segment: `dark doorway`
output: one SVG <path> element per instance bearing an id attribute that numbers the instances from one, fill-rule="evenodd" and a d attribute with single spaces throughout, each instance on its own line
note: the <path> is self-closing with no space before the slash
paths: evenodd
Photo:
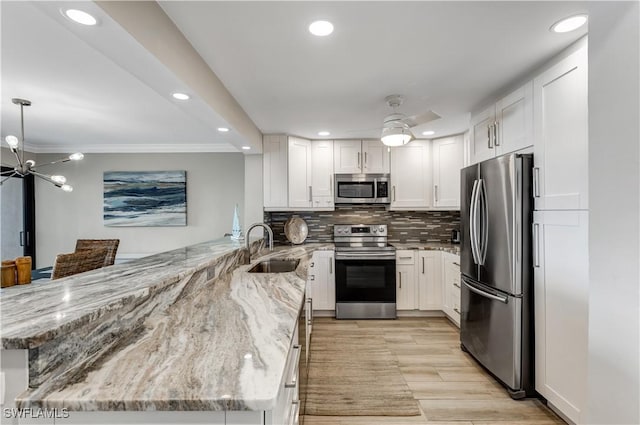
<path id="1" fill-rule="evenodd" d="M 36 266 L 35 213 L 35 184 L 33 174 L 24 177 L 14 176 L 8 179 L 0 187 L 1 227 L 1 235 L 2 259 L 8 259 L 20 256 L 32 256 L 32 269 Z M 1 167 L 2 172 L 11 171 L 10 167 Z"/>

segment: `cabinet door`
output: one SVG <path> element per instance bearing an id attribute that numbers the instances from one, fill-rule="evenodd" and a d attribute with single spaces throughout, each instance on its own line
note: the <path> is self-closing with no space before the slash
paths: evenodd
<path id="1" fill-rule="evenodd" d="M 540 210 L 588 210 L 588 152 L 587 49 L 583 48 L 569 56 L 561 62 L 534 79 L 534 183 L 535 209 Z"/>
<path id="2" fill-rule="evenodd" d="M 438 251 L 420 251 L 418 257 L 418 297 L 419 303 L 418 308 L 421 310 L 442 310 L 443 306 L 443 283 L 441 269 L 441 253 Z"/>
<path id="3" fill-rule="evenodd" d="M 588 211 L 535 211 L 534 216 L 533 234 L 534 282 L 535 352 L 535 389 L 575 423 L 583 423 L 581 415 L 585 405 L 586 396 L 588 317 L 589 278 L 588 273 Z"/>
<path id="4" fill-rule="evenodd" d="M 416 294 L 415 251 L 409 250 L 398 250 L 396 253 L 396 308 L 399 310 L 413 310 L 418 308 L 418 302 Z"/>
<path id="5" fill-rule="evenodd" d="M 311 141 L 295 137 L 289 137 L 288 150 L 288 181 L 289 207 L 297 207 L 306 208 L 311 207 L 312 186 L 311 175 Z"/>
<path id="6" fill-rule="evenodd" d="M 338 174 L 341 173 L 362 173 L 362 147 L 361 140 L 336 140 L 334 143 L 334 172 Z"/>
<path id="7" fill-rule="evenodd" d="M 496 155 L 500 155 L 522 149 L 533 145 L 533 82 L 530 82 L 497 102 L 496 107 L 496 134 L 495 143 Z"/>
<path id="8" fill-rule="evenodd" d="M 334 176 L 333 169 L 334 165 L 333 148 L 333 141 L 325 141 L 320 140 L 311 142 L 312 150 L 312 200 L 314 208 L 330 208 L 334 206 L 333 185 L 333 180 Z"/>
<path id="9" fill-rule="evenodd" d="M 288 207 L 287 194 L 287 154 L 288 148 L 286 135 L 265 135 L 263 138 L 263 170 L 264 208 Z"/>
<path id="10" fill-rule="evenodd" d="M 335 310 L 335 285 L 334 262 L 334 255 L 333 251 L 315 251 L 312 258 L 312 262 L 313 266 L 309 269 L 310 282 L 313 289 L 312 293 L 313 297 L 313 310 Z"/>
<path id="11" fill-rule="evenodd" d="M 432 145 L 433 153 L 433 198 L 435 207 L 444 207 L 460 209 L 460 171 L 463 166 L 463 135 L 434 140 Z"/>
<path id="12" fill-rule="evenodd" d="M 459 256 L 448 253 L 442 253 L 442 268 L 443 278 L 444 296 L 443 311 L 459 325 L 459 321 L 460 315 L 459 311 L 460 301 L 460 261 Z"/>
<path id="13" fill-rule="evenodd" d="M 494 144 L 492 127 L 495 122 L 495 105 L 492 105 L 471 118 L 470 145 L 471 150 L 470 155 L 471 164 L 477 163 L 495 157 L 495 144 Z"/>
<path id="14" fill-rule="evenodd" d="M 388 174 L 390 169 L 389 158 L 389 148 L 379 140 L 362 140 L 362 151 L 363 173 L 380 174 Z"/>
<path id="15" fill-rule="evenodd" d="M 432 192 L 432 183 L 431 145 L 429 141 L 423 140 L 416 140 L 404 146 L 391 149 L 391 208 L 422 208 L 431 206 Z"/>

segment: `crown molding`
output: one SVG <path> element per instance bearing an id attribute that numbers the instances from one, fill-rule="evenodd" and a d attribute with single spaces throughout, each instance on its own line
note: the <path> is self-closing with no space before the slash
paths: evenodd
<path id="1" fill-rule="evenodd" d="M 195 153 L 199 152 L 206 153 L 240 153 L 241 150 L 229 144 L 178 144 L 174 145 L 164 144 L 120 144 L 98 145 L 89 145 L 79 148 L 77 146 L 65 145 L 37 145 L 25 144 L 25 151 L 38 154 L 43 153 L 69 153 L 79 151 L 86 153 Z"/>

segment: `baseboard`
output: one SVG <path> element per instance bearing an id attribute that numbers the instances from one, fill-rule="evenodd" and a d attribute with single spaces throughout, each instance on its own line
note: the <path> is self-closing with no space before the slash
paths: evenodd
<path id="1" fill-rule="evenodd" d="M 433 311 L 407 310 L 406 310 L 397 310 L 397 317 L 445 317 L 444 312 L 435 310 Z"/>
<path id="2" fill-rule="evenodd" d="M 334 318 L 335 316 L 335 310 L 314 310 L 313 312 L 313 316 L 316 317 L 330 317 Z"/>

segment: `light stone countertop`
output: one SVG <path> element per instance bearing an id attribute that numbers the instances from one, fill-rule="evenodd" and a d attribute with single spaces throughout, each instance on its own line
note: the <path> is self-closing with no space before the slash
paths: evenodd
<path id="1" fill-rule="evenodd" d="M 100 322 L 100 314 L 90 314 L 90 310 L 114 309 L 117 297 L 124 297 L 119 304 L 126 304 L 141 291 L 150 292 L 151 308 L 131 331 L 120 333 L 120 338 L 92 357 L 80 356 L 81 367 L 60 372 L 16 398 L 17 407 L 66 408 L 72 411 L 201 410 L 269 410 L 273 408 L 285 369 L 285 363 L 303 300 L 308 264 L 314 250 L 333 249 L 333 244 L 311 244 L 277 247 L 273 252 L 263 251 L 252 256 L 252 264 L 237 266 L 237 255 L 242 245 L 226 239 L 157 255 L 128 264 L 142 267 L 139 275 L 133 270 L 125 274 L 126 265 L 114 266 L 118 271 L 88 273 L 71 281 L 60 281 L 57 290 L 32 287 L 29 291 L 19 291 L 35 300 L 45 301 L 45 297 L 70 295 L 83 308 L 65 310 L 71 315 L 89 314 L 89 320 Z M 78 336 L 53 322 L 46 327 L 38 317 L 54 314 L 49 306 L 49 311 L 22 313 L 23 327 L 13 320 L 8 328 L 13 338 L 7 341 L 44 344 L 35 352 L 42 351 L 54 342 Z M 273 257 L 301 259 L 295 272 L 272 274 L 247 273 L 254 263 Z M 218 255 L 233 266 L 221 275 L 210 269 L 211 257 Z M 55 344 L 49 364 L 68 361 L 67 352 Z M 92 329 L 88 334 L 80 333 L 79 340 L 101 347 L 103 342 Z M 137 275 L 148 283 L 130 292 L 124 289 Z M 154 269 L 165 290 L 159 290 L 150 283 Z M 7 291 L 2 293 L 2 303 L 18 299 Z M 121 328 L 119 320 L 103 326 Z M 3 310 L 2 335 L 5 342 L 5 314 Z M 174 280 L 168 268 L 183 276 Z M 193 268 L 185 273 L 180 271 L 180 265 Z M 38 335 L 47 335 L 44 341 L 33 339 Z M 21 310 L 14 307 L 12 313 L 19 314 Z M 127 284 L 118 281 L 121 277 Z"/>
<path id="2" fill-rule="evenodd" d="M 399 243 L 393 242 L 389 243 L 398 250 L 435 250 L 444 251 L 453 254 L 460 255 L 460 244 L 456 244 L 439 242 L 419 242 Z"/>

